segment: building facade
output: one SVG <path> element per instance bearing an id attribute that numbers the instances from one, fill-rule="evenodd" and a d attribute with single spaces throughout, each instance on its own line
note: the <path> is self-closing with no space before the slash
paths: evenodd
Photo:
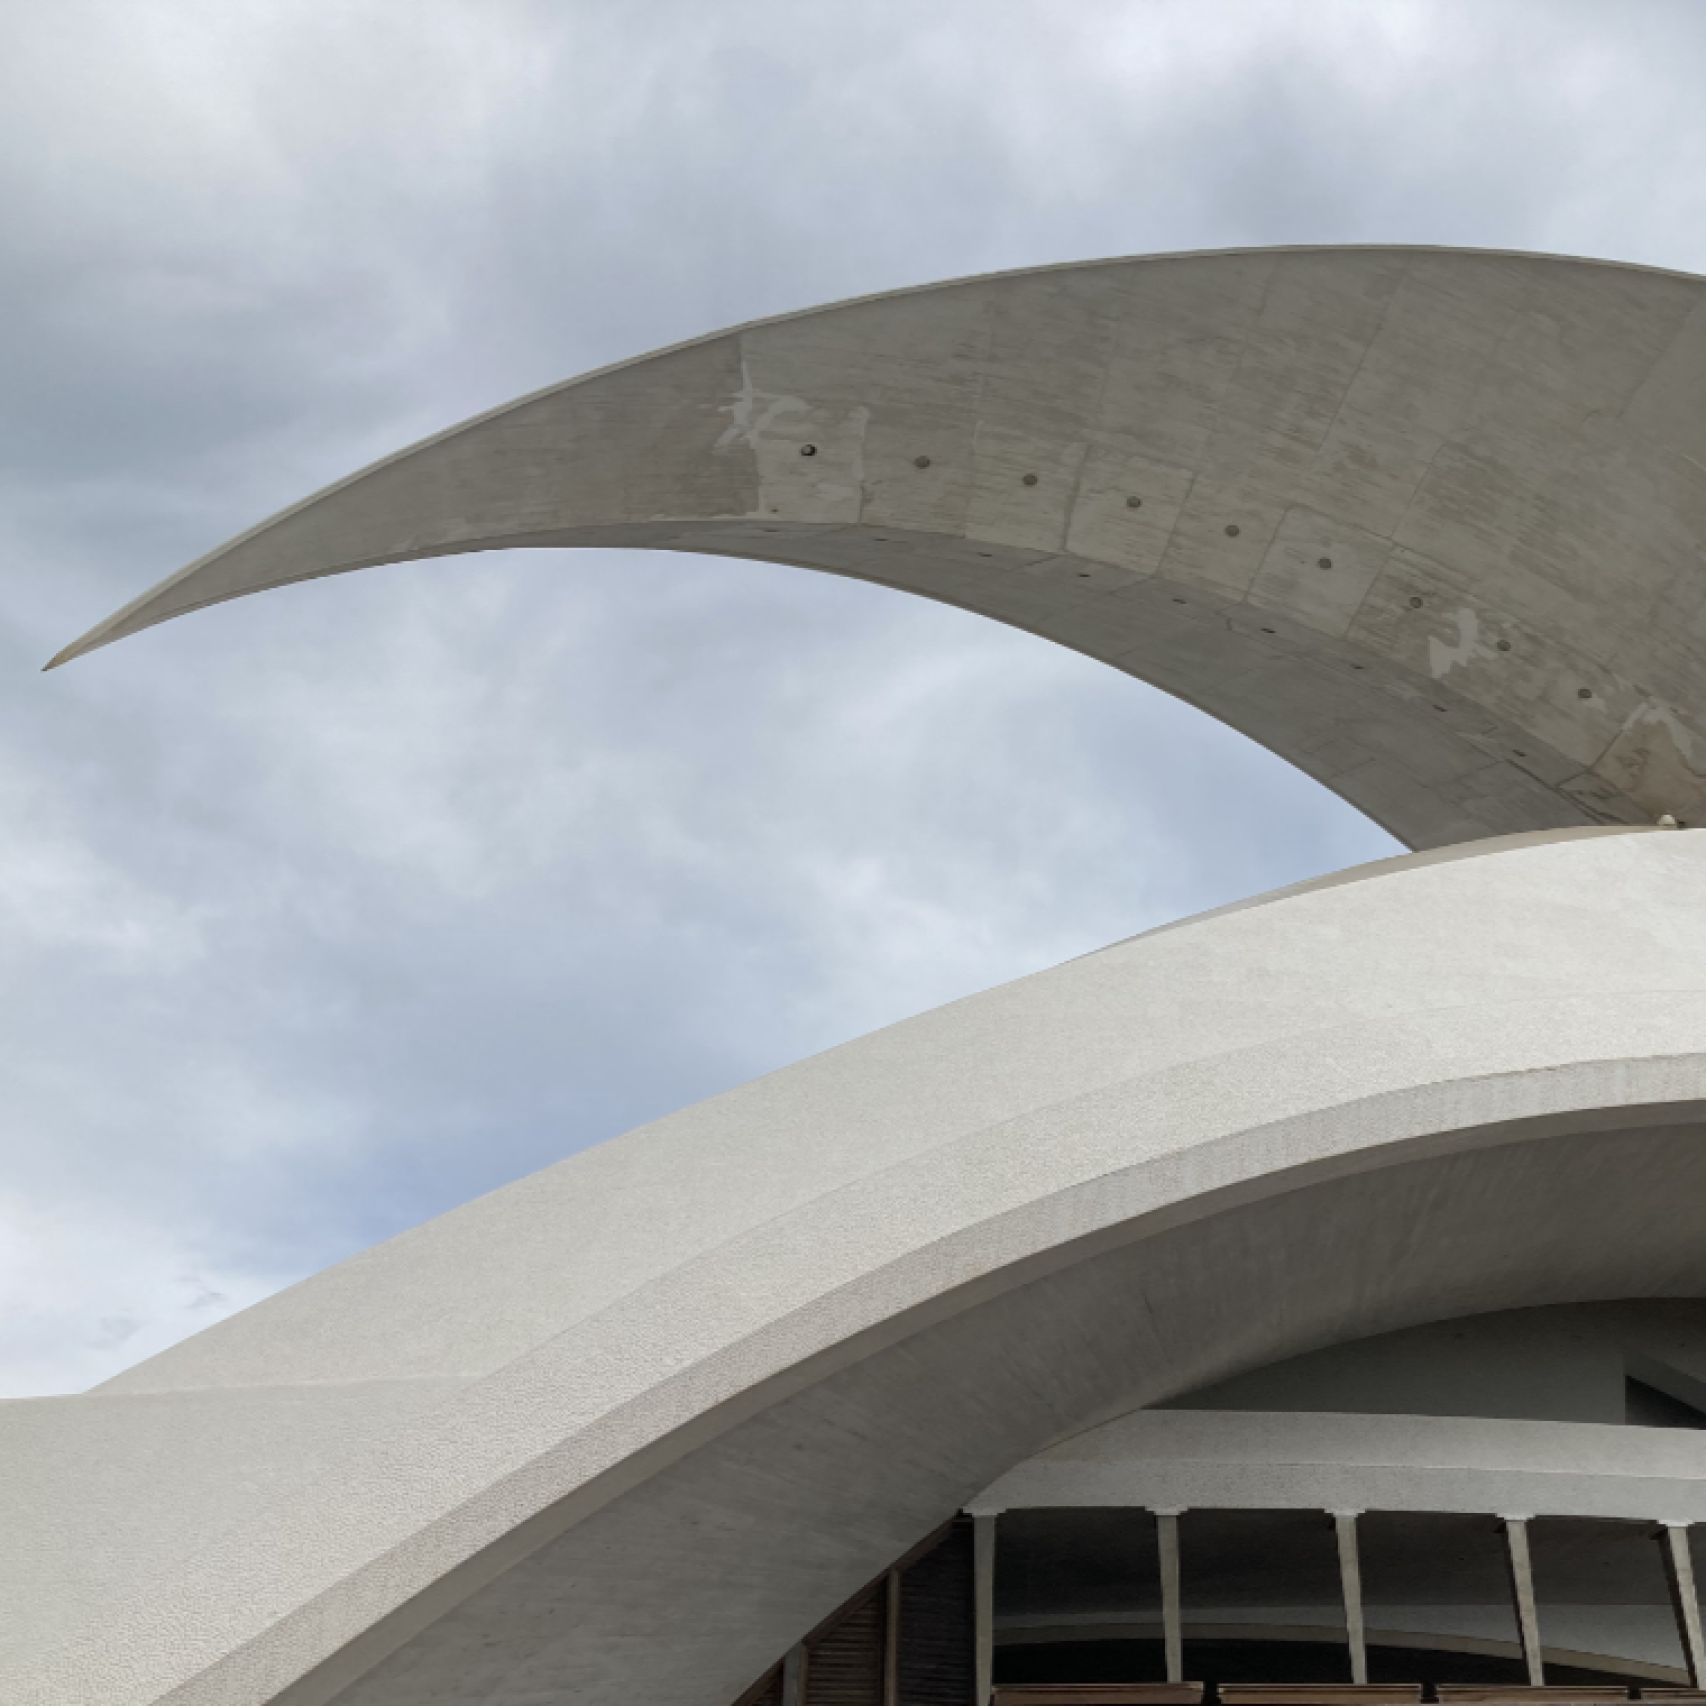
<path id="1" fill-rule="evenodd" d="M 522 545 L 616 545 L 766 558 L 888 584 L 1014 623 L 1157 683 L 1258 738 L 1392 829 L 1417 852 L 1200 916 L 888 1028 L 581 1154 L 329 1270 L 78 1397 L 0 1405 L 6 1533 L 0 1698 L 34 1706 L 519 1706 L 647 1700 L 697 1706 L 1032 1706 L 1035 1701 L 1382 1701 L 1560 1689 L 1585 1702 L 1706 1685 L 1695 1567 L 1706 1495 L 1706 841 L 1686 828 L 1706 807 L 1706 281 L 1553 257 L 1379 249 L 1157 257 L 965 281 L 744 327 L 539 393 L 374 466 L 190 565 L 55 661 L 218 601 L 373 564 Z"/>

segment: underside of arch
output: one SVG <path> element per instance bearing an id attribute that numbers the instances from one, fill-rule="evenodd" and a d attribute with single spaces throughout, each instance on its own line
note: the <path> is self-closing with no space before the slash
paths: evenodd
<path id="1" fill-rule="evenodd" d="M 1458 251 L 1329 248 L 1143 258 L 981 278 L 839 305 L 715 335 L 524 398 L 358 473 L 194 563 L 67 648 L 55 663 L 202 605 L 371 564 L 509 547 L 624 546 L 775 560 L 889 585 L 972 610 L 1064 644 L 1174 693 L 1269 746 L 1417 848 L 1518 830 L 1706 816 L 1706 285 L 1694 278 L 1591 262 Z"/>
<path id="2" fill-rule="evenodd" d="M 1706 1163 L 1696 1126 L 1557 1137 L 1462 1152 L 1325 1182 L 1096 1255 L 925 1329 L 769 1407 L 648 1480 L 461 1594 L 446 1583 L 430 1608 L 335 1657 L 302 1691 L 303 1706 L 405 1706 L 430 1679 L 455 1675 L 492 1642 L 525 1659 L 525 1673 L 579 1699 L 614 1702 L 632 1689 L 719 1706 L 964 1505 L 990 1469 L 1132 1397 L 1151 1403 L 1183 1380 L 1144 1348 L 1158 1329 L 1201 1368 L 1256 1361 L 1247 1346 L 1282 1332 L 1307 1341 L 1356 1335 L 1366 1325 L 1454 1317 L 1470 1290 L 1516 1305 L 1574 1297 L 1699 1294 L 1702 1284 L 1700 1214 L 1678 1215 L 1659 1238 L 1621 1235 L 1642 1220 L 1640 1179 L 1662 1177 L 1680 1194 Z M 1332 1279 L 1301 1278 L 1314 1257 L 1312 1228 L 1335 1227 Z M 1583 1252 L 1571 1269 L 1555 1259 L 1563 1244 Z M 1449 1246 L 1451 1263 L 1427 1258 Z M 541 1624 L 541 1604 L 560 1614 Z"/>

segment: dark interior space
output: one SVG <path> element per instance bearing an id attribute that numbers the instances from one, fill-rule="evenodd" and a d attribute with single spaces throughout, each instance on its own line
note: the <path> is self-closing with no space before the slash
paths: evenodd
<path id="1" fill-rule="evenodd" d="M 996 1646 L 993 1674 L 997 1683 L 1155 1682 L 1165 1679 L 1162 1641 L 1157 1638 L 1011 1643 Z M 1297 1641 L 1186 1639 L 1184 1668 L 1190 1680 L 1211 1683 L 1347 1681 L 1344 1647 L 1331 1644 Z M 1387 1645 L 1369 1645 L 1370 1682 L 1520 1686 L 1527 1682 L 1524 1667 L 1518 1658 Z M 1547 1682 L 1557 1684 L 1627 1686 L 1626 1675 L 1549 1664 Z"/>

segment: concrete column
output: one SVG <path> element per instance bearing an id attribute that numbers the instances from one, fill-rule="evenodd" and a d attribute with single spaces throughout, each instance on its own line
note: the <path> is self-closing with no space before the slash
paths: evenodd
<path id="1" fill-rule="evenodd" d="M 1358 1511 L 1332 1512 L 1335 1528 L 1352 1684 L 1365 1685 L 1369 1682 L 1357 1531 L 1356 1527 Z"/>
<path id="2" fill-rule="evenodd" d="M 1526 1517 L 1503 1518 L 1506 1539 L 1513 1601 L 1529 1684 L 1537 1687 L 1545 1683 Z"/>
<path id="3" fill-rule="evenodd" d="M 1178 1518 L 1183 1513 L 1177 1510 L 1159 1510 L 1154 1513 L 1156 1520 L 1162 1603 L 1166 1681 L 1179 1683 L 1184 1680 L 1183 1657 L 1181 1578 Z"/>
<path id="4" fill-rule="evenodd" d="M 781 1706 L 804 1706 L 805 1683 L 807 1656 L 805 1645 L 801 1642 L 789 1650 L 783 1661 L 781 1699 Z"/>
<path id="5" fill-rule="evenodd" d="M 899 1691 L 898 1670 L 901 1610 L 901 1571 L 895 1569 L 889 1571 L 886 1580 L 885 1622 L 884 1627 L 883 1706 L 899 1706 Z"/>
<path id="6" fill-rule="evenodd" d="M 1703 1637 L 1701 1614 L 1690 1549 L 1688 1525 L 1684 1523 L 1667 1523 L 1659 1531 L 1659 1539 L 1680 1639 L 1691 1684 L 1697 1688 L 1706 1687 L 1706 1641 Z"/>
<path id="7" fill-rule="evenodd" d="M 975 1706 L 987 1706 L 993 1691 L 993 1623 L 997 1517 L 994 1513 L 973 1516 L 974 1555 L 975 1702 Z"/>

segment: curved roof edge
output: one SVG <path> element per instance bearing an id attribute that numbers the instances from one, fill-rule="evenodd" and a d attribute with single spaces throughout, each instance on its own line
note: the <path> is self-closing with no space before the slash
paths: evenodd
<path id="1" fill-rule="evenodd" d="M 1362 862 L 1159 924 L 1076 957 L 1085 958 L 1137 941 L 1181 929 L 1199 923 L 1308 894 L 1469 859 L 1590 838 L 1681 831 L 1681 825 L 1602 825 L 1517 833 L 1464 842 Z"/>

